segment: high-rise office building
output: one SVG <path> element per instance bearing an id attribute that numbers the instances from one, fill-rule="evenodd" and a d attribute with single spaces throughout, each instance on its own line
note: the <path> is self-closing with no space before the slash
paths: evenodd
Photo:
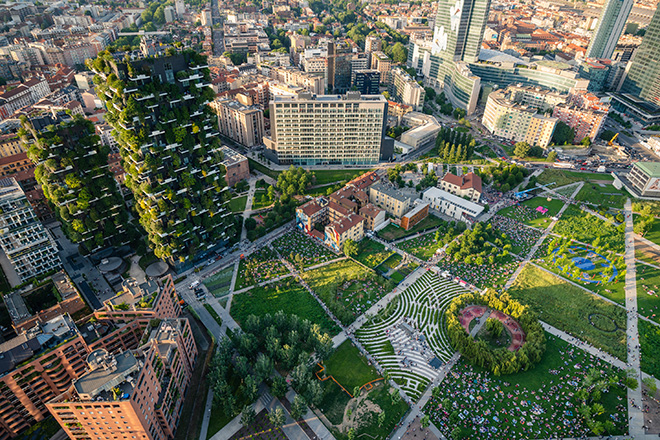
<path id="1" fill-rule="evenodd" d="M 660 107 L 660 8 L 655 11 L 651 21 L 643 38 L 642 43 L 632 59 L 628 72 L 621 89 L 621 93 L 629 93 L 637 96 Z"/>
<path id="2" fill-rule="evenodd" d="M 351 46 L 345 41 L 328 42 L 327 51 L 327 86 L 331 93 L 334 91 L 338 93 L 343 93 L 349 90 L 351 82 L 351 62 L 353 55 Z"/>
<path id="3" fill-rule="evenodd" d="M 54 118 L 47 114 L 28 119 L 23 123 L 25 130 L 24 142 L 30 146 L 28 156 L 36 164 L 35 177 L 62 225 L 62 229 L 71 241 L 83 245 L 87 251 L 92 252 L 104 246 L 127 244 L 126 227 L 128 223 L 128 214 L 113 175 L 108 168 L 109 147 L 103 146 L 92 122 L 80 116 L 75 116 L 72 120 L 69 116 Z"/>
<path id="4" fill-rule="evenodd" d="M 227 189 L 218 135 L 216 114 L 208 105 L 216 96 L 210 86 L 210 74 L 205 58 L 193 52 L 187 51 L 167 56 L 141 58 L 129 61 L 115 60 L 110 52 L 102 52 L 90 65 L 97 74 L 95 78 L 98 94 L 105 103 L 108 111 L 106 119 L 117 131 L 123 165 L 126 171 L 126 185 L 133 193 L 141 224 L 148 233 L 150 243 L 157 257 L 167 259 L 176 264 L 190 265 L 196 256 L 204 256 L 205 252 L 224 244 L 232 234 L 233 217 L 223 201 L 223 192 Z"/>
<path id="5" fill-rule="evenodd" d="M 374 95 L 379 93 L 380 78 L 380 73 L 378 70 L 370 69 L 366 69 L 364 70 L 360 70 L 353 72 L 354 81 L 353 86 L 356 90 L 362 94 L 370 95 Z"/>
<path id="6" fill-rule="evenodd" d="M 391 70 L 392 79 L 390 87 L 390 93 L 393 99 L 397 102 L 412 106 L 415 111 L 420 111 L 423 109 L 425 97 L 425 89 L 417 83 L 407 72 L 398 67 Z"/>
<path id="7" fill-rule="evenodd" d="M 373 52 L 371 55 L 371 68 L 380 72 L 381 76 L 381 82 L 389 85 L 390 79 L 390 73 L 392 66 L 392 60 L 383 52 Z"/>
<path id="8" fill-rule="evenodd" d="M 623 31 L 628 17 L 634 4 L 634 0 L 607 0 L 603 8 L 586 53 L 586 57 L 591 58 L 611 58 L 620 37 Z"/>
<path id="9" fill-rule="evenodd" d="M 345 96 L 329 95 L 316 96 L 309 93 L 300 93 L 297 97 L 287 96 L 275 96 L 270 105 L 271 137 L 264 137 L 266 157 L 281 164 L 309 165 L 324 164 L 362 165 L 378 163 L 380 159 L 391 157 L 393 144 L 384 138 L 384 133 L 387 110 L 387 100 L 381 95 L 362 95 L 358 92 L 348 92 Z"/>
<path id="10" fill-rule="evenodd" d="M 364 51 L 366 55 L 367 61 L 367 68 L 371 68 L 371 53 L 376 52 L 382 51 L 382 42 L 379 36 L 370 35 L 365 38 L 365 47 Z"/>
<path id="11" fill-rule="evenodd" d="M 18 276 L 22 282 L 59 268 L 61 264 L 54 240 L 38 219 L 20 186 L 14 178 L 0 179 L 0 245 L 10 261 Z"/>
<path id="12" fill-rule="evenodd" d="M 466 109 L 469 114 L 475 111 L 480 89 L 480 79 L 471 73 L 468 63 L 474 62 L 478 59 L 490 5 L 490 0 L 439 0 L 433 38 L 431 46 L 431 62 L 428 81 L 430 85 L 443 88 L 445 94 L 453 104 Z"/>

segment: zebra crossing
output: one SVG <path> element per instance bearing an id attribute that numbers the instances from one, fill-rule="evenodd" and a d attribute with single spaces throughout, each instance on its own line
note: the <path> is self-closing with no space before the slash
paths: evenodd
<path id="1" fill-rule="evenodd" d="M 356 331 L 355 335 L 360 342 L 412 400 L 417 400 L 438 372 L 430 363 L 435 357 L 444 364 L 455 354 L 444 329 L 444 313 L 453 298 L 467 292 L 464 288 L 442 277 L 434 271 L 428 271 L 392 301 L 386 308 Z"/>

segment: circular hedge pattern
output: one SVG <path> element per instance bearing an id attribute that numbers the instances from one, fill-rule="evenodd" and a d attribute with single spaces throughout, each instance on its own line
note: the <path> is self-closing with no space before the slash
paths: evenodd
<path id="1" fill-rule="evenodd" d="M 611 333 L 616 332 L 619 328 L 615 321 L 611 318 L 605 315 L 598 313 L 593 313 L 588 316 L 589 322 L 597 329 L 604 332 Z"/>

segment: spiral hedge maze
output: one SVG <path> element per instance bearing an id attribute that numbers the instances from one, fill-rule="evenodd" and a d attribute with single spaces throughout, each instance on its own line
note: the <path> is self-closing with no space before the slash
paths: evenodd
<path id="1" fill-rule="evenodd" d="M 392 301 L 387 307 L 371 320 L 363 325 L 356 333 L 358 340 L 401 387 L 412 400 L 419 398 L 428 385 L 437 374 L 437 370 L 428 363 L 435 358 L 443 363 L 447 362 L 454 353 L 444 326 L 444 314 L 453 299 L 467 291 L 462 287 L 442 278 L 434 272 L 428 271 Z"/>
<path id="2" fill-rule="evenodd" d="M 454 299 L 448 307 L 445 313 L 447 331 L 453 347 L 472 363 L 489 370 L 495 375 L 512 374 L 522 370 L 526 370 L 540 361 L 545 350 L 545 336 L 544 331 L 536 316 L 529 307 L 511 299 L 506 292 L 501 295 L 494 291 L 490 290 L 484 294 L 466 293 Z M 524 335 L 524 342 L 520 348 L 512 351 L 505 347 L 499 348 L 490 347 L 484 340 L 475 340 L 466 330 L 461 323 L 460 318 L 461 312 L 465 307 L 479 305 L 488 307 L 492 311 L 498 311 L 508 315 L 519 323 Z M 485 316 L 490 315 L 487 311 Z"/>

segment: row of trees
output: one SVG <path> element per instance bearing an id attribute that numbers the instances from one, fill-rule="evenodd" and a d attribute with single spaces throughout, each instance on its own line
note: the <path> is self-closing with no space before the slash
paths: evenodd
<path id="1" fill-rule="evenodd" d="M 527 370 L 540 361 L 546 348 L 544 331 L 536 316 L 528 306 L 523 305 L 509 297 L 507 292 L 501 294 L 489 289 L 485 294 L 467 293 L 454 299 L 445 313 L 446 324 L 448 333 L 453 346 L 457 350 L 466 358 L 480 367 L 487 369 L 497 376 L 504 374 L 512 374 L 522 370 Z M 469 335 L 460 322 L 459 316 L 461 311 L 469 305 L 484 305 L 507 314 L 518 321 L 525 335 L 525 341 L 520 349 L 514 352 L 504 348 L 492 348 L 483 340 L 477 341 Z"/>
<path id="2" fill-rule="evenodd" d="M 511 248 L 511 244 L 505 244 L 507 237 L 505 233 L 499 234 L 493 230 L 491 224 L 487 224 L 485 228 L 481 222 L 475 224 L 474 228 L 470 231 L 466 231 L 457 241 L 454 241 L 448 245 L 445 251 L 455 262 L 463 262 L 467 264 L 474 264 L 481 265 L 485 263 L 493 264 L 506 258 L 509 254 Z M 500 254 L 497 247 L 503 248 Z M 489 242 L 493 243 L 497 246 L 492 246 Z"/>
<path id="3" fill-rule="evenodd" d="M 443 127 L 438 133 L 434 150 L 430 153 L 437 155 L 444 163 L 454 163 L 466 161 L 472 157 L 476 143 L 470 133 L 462 133 L 449 128 Z"/>
<path id="4" fill-rule="evenodd" d="M 603 371 L 593 368 L 588 371 L 575 394 L 575 398 L 577 401 L 578 412 L 589 429 L 596 435 L 601 435 L 605 433 L 614 433 L 616 426 L 612 420 L 597 420 L 597 418 L 605 412 L 605 408 L 602 402 L 604 395 L 608 393 L 611 387 L 618 385 L 620 381 L 619 377 L 613 375 L 609 376 L 604 376 Z M 638 381 L 634 380 L 636 386 Z"/>
<path id="5" fill-rule="evenodd" d="M 261 317 L 250 315 L 243 324 L 243 332 L 235 333 L 218 342 L 216 353 L 212 361 L 209 378 L 214 394 L 215 403 L 221 406 L 226 414 L 234 416 L 242 412 L 242 423 L 247 424 L 254 422 L 254 415 L 251 406 L 257 399 L 259 385 L 265 381 L 270 384 L 273 395 L 280 398 L 286 394 L 288 387 L 286 380 L 278 375 L 271 377 L 275 368 L 279 371 L 290 372 L 291 384 L 299 393 L 298 399 L 293 402 L 295 409 L 292 414 L 296 419 L 306 411 L 307 404 L 317 405 L 322 397 L 322 389 L 320 383 L 313 378 L 308 362 L 311 352 L 315 353 L 317 360 L 323 360 L 332 353 L 333 346 L 331 337 L 322 331 L 318 325 L 294 315 L 287 315 L 280 311 L 273 315 L 268 314 Z M 281 426 L 280 416 L 273 416 L 272 423 Z"/>

